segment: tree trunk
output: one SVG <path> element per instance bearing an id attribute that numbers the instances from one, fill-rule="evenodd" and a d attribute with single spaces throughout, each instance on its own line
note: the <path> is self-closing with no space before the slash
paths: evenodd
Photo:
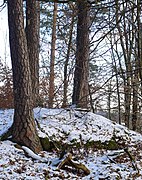
<path id="1" fill-rule="evenodd" d="M 66 107 L 67 105 L 67 95 L 68 81 L 68 74 L 67 76 L 68 71 L 68 67 L 70 54 L 72 42 L 72 36 L 74 24 L 74 16 L 72 16 L 72 19 L 70 27 L 69 36 L 68 48 L 67 53 L 66 59 L 64 67 L 64 82 L 63 97 L 63 103 L 62 107 Z"/>
<path id="2" fill-rule="evenodd" d="M 26 1 L 26 33 L 27 41 L 29 56 L 30 67 L 32 82 L 32 87 L 33 101 L 33 105 L 35 108 L 38 104 L 39 100 L 39 37 L 40 19 L 40 6 L 39 2 L 31 0 L 27 0 L 29 1 Z"/>
<path id="3" fill-rule="evenodd" d="M 108 96 L 107 100 L 108 98 L 107 102 L 108 100 L 107 105 L 107 109 L 108 107 L 107 114 L 108 112 L 107 118 L 110 119 L 111 119 L 111 99 L 112 93 L 111 84 L 111 80 L 109 84 L 108 85 L 107 95 L 108 93 L 107 97 Z"/>
<path id="4" fill-rule="evenodd" d="M 14 109 L 15 107 L 14 116 L 14 121 L 12 127 L 12 137 L 13 141 L 30 148 L 35 152 L 39 152 L 42 148 L 37 134 L 36 127 L 33 115 L 32 91 L 31 84 L 31 75 L 29 65 L 29 59 L 27 45 L 26 37 L 24 29 L 23 5 L 23 0 L 14 0 L 12 1 L 8 1 L 8 12 L 9 34 L 10 48 L 12 64 L 13 78 L 14 100 Z"/>
<path id="5" fill-rule="evenodd" d="M 78 9 L 78 13 L 77 32 L 77 40 L 76 59 L 74 77 L 74 85 L 73 90 L 72 103 L 80 107 L 88 107 L 88 100 L 89 90 L 88 86 L 89 68 L 89 28 L 90 22 L 89 9 L 89 5 L 86 0 L 79 0 L 77 1 Z"/>
<path id="6" fill-rule="evenodd" d="M 140 128 L 136 125 L 138 125 L 138 103 L 139 86 L 141 86 L 142 88 L 142 53 L 141 55 L 142 47 L 142 43 L 141 45 L 142 39 L 142 34 L 141 17 L 141 5 L 140 0 L 137 0 L 137 26 L 135 34 L 135 40 L 136 38 L 135 45 L 135 66 L 133 67 L 134 69 L 133 81 L 132 83 L 133 95 L 132 114 L 132 128 L 133 130 L 137 130 Z M 140 87 L 140 94 L 142 93 L 142 89 Z M 140 100 L 141 101 L 142 103 L 142 100 Z M 140 83 L 139 81 L 140 79 Z"/>
<path id="7" fill-rule="evenodd" d="M 53 108 L 54 94 L 54 75 L 55 77 L 54 71 L 55 57 L 55 53 L 56 37 L 56 30 L 57 14 L 57 2 L 54 2 L 54 6 L 53 17 L 53 25 L 52 36 L 51 49 L 51 53 L 50 66 L 50 70 L 49 85 L 49 99 L 48 106 L 49 108 Z"/>
<path id="8" fill-rule="evenodd" d="M 132 129 L 135 131 L 137 129 L 137 125 L 138 113 L 138 76 L 137 78 L 138 73 L 136 69 L 133 79 L 132 87 L 133 91 L 133 97 L 132 112 Z"/>

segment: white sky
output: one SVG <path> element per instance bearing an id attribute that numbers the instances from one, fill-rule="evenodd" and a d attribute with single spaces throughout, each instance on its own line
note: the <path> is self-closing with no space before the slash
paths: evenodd
<path id="1" fill-rule="evenodd" d="M 3 60 L 7 60 L 8 65 L 10 62 L 9 63 L 10 59 L 9 61 L 10 57 L 9 59 L 10 54 L 9 49 L 9 42 L 8 33 L 9 35 L 8 30 L 8 26 L 7 11 L 7 5 L 4 9 L 0 8 L 0 58 L 1 56 Z M 4 4 L 3 3 L 3 0 L 0 0 L 0 5 Z"/>

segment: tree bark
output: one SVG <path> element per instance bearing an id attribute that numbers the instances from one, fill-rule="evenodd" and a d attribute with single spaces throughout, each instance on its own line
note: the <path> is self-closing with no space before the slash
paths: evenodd
<path id="1" fill-rule="evenodd" d="M 10 48 L 12 64 L 13 78 L 14 100 L 14 121 L 12 127 L 12 137 L 13 141 L 25 146 L 29 147 L 31 149 L 35 152 L 39 152 L 42 148 L 37 134 L 36 127 L 33 115 L 32 89 L 31 76 L 29 65 L 29 59 L 27 46 L 26 35 L 24 29 L 23 5 L 23 0 L 14 0 L 12 1 L 8 1 L 8 14 L 9 34 Z"/>
<path id="2" fill-rule="evenodd" d="M 27 0 L 29 1 L 26 1 L 26 33 L 27 41 L 29 56 L 30 67 L 32 83 L 32 89 L 33 101 L 33 105 L 34 107 L 38 106 L 39 100 L 39 37 L 40 19 L 40 6 L 39 2 L 31 0 Z"/>
<path id="3" fill-rule="evenodd" d="M 88 100 L 89 90 L 88 86 L 89 68 L 89 28 L 90 22 L 89 9 L 89 5 L 86 0 L 78 0 L 77 3 L 78 9 L 78 13 L 77 32 L 77 37 L 76 42 L 77 40 L 76 59 L 74 77 L 74 83 L 72 100 L 72 104 L 74 104 L 80 107 L 88 107 Z"/>

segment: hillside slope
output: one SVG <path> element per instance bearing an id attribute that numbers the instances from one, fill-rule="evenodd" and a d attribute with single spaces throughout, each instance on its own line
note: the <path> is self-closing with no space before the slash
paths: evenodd
<path id="1" fill-rule="evenodd" d="M 38 180 L 46 178 L 55 180 L 58 179 L 74 179 L 78 180 L 81 179 L 85 180 L 114 179 L 138 179 L 142 179 L 142 135 L 129 130 L 123 126 L 117 124 L 99 115 L 96 115 L 90 112 L 80 111 L 72 109 L 54 109 L 36 108 L 34 111 L 35 117 L 40 126 L 39 132 L 39 136 L 47 137 L 56 144 L 56 145 L 61 151 L 64 146 L 73 154 L 73 158 L 79 162 L 83 163 L 91 172 L 87 177 L 81 171 L 77 171 L 73 168 L 68 168 L 65 170 L 58 169 L 52 164 L 58 160 L 59 154 L 56 148 L 51 152 L 42 151 L 39 157 L 46 159 L 46 162 L 41 162 L 40 158 L 36 160 L 26 157 L 24 151 L 20 149 L 13 143 L 9 141 L 0 141 L 0 179 L 34 179 Z M 0 135 L 8 129 L 12 125 L 13 110 L 0 110 Z M 58 145 L 62 143 L 62 146 Z"/>

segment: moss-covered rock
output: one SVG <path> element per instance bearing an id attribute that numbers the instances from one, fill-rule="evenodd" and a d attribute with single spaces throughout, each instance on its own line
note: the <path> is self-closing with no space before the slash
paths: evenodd
<path id="1" fill-rule="evenodd" d="M 104 147 L 101 141 L 97 141 L 91 140 L 93 141 L 86 141 L 88 142 L 84 145 L 85 147 L 86 148 L 92 148 L 103 149 Z"/>
<path id="2" fill-rule="evenodd" d="M 45 138 L 41 137 L 40 138 L 41 144 L 43 148 L 43 150 L 47 151 L 51 151 L 52 147 L 51 148 L 51 143 L 48 138 L 49 137 L 43 137 Z"/>
<path id="3" fill-rule="evenodd" d="M 104 142 L 99 141 L 95 141 L 91 140 L 93 141 L 89 141 L 84 145 L 85 147 L 86 148 L 92 148 L 101 149 L 114 150 L 119 148 L 118 145 L 114 139 L 112 138 L 111 140 Z"/>
<path id="4" fill-rule="evenodd" d="M 111 140 L 104 143 L 105 149 L 111 150 L 115 150 L 119 148 L 119 147 L 115 140 L 113 139 L 111 139 Z"/>

